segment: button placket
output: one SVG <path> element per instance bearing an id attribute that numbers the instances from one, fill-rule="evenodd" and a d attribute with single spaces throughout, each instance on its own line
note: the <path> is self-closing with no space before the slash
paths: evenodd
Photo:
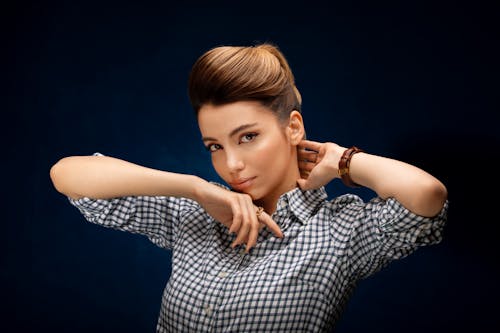
<path id="1" fill-rule="evenodd" d="M 222 279 L 226 278 L 229 274 L 227 271 L 221 271 L 218 273 L 218 277 Z"/>
<path id="2" fill-rule="evenodd" d="M 223 301 L 226 285 L 225 279 L 229 277 L 231 273 L 235 268 L 239 261 L 239 256 L 235 250 L 229 247 L 227 248 L 219 248 L 219 256 L 214 257 L 210 266 L 210 273 L 206 275 L 211 291 L 205 301 L 201 306 L 201 311 L 207 322 L 207 326 L 211 326 L 216 316 L 216 312 L 219 306 Z"/>
<path id="3" fill-rule="evenodd" d="M 204 305 L 203 310 L 206 315 L 210 317 L 212 314 L 213 309 L 211 305 Z"/>

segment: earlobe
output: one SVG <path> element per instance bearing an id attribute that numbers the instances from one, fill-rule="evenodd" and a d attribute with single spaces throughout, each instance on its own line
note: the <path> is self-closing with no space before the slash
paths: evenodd
<path id="1" fill-rule="evenodd" d="M 303 119 L 300 113 L 299 112 L 294 110 L 290 113 L 289 124 L 288 123 L 289 137 L 292 145 L 298 145 L 302 140 L 304 136 L 305 131 L 304 128 Z"/>

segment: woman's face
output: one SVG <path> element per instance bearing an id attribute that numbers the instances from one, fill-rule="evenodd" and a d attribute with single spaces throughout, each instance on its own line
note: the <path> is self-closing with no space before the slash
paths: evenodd
<path id="1" fill-rule="evenodd" d="M 296 152 L 296 143 L 295 135 L 289 124 L 281 124 L 273 113 L 256 101 L 240 101 L 217 106 L 211 105 L 202 106 L 198 115 L 198 122 L 204 144 L 211 154 L 213 166 L 220 177 L 236 191 L 249 194 L 255 200 L 277 200 L 280 195 L 296 187 L 296 181 L 299 177 Z M 303 121 L 300 117 L 300 126 Z"/>

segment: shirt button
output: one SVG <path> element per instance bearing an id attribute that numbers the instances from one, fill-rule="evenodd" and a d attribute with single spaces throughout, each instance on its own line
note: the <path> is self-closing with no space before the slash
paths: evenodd
<path id="1" fill-rule="evenodd" d="M 285 208 L 287 205 L 288 204 L 284 201 L 282 201 L 281 200 L 280 205 L 281 208 Z"/>
<path id="2" fill-rule="evenodd" d="M 207 316 L 211 316 L 212 312 L 212 307 L 209 305 L 205 305 L 203 311 L 204 309 L 204 311 Z"/>
<path id="3" fill-rule="evenodd" d="M 228 272 L 222 271 L 220 273 L 219 271 L 218 277 L 221 278 L 226 278 L 228 276 Z"/>

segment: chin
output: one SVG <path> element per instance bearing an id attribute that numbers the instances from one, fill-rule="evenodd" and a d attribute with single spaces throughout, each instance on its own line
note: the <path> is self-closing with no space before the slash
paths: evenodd
<path id="1" fill-rule="evenodd" d="M 233 191 L 240 193 L 249 195 L 252 199 L 253 200 L 258 200 L 259 197 L 255 195 L 255 192 L 251 190 L 239 190 L 233 189 Z"/>
<path id="2" fill-rule="evenodd" d="M 239 193 L 243 193 L 249 195 L 252 199 L 252 201 L 254 201 L 262 199 L 265 195 L 259 193 L 259 191 L 251 189 L 245 190 L 238 190 L 234 189 L 232 190 Z"/>

